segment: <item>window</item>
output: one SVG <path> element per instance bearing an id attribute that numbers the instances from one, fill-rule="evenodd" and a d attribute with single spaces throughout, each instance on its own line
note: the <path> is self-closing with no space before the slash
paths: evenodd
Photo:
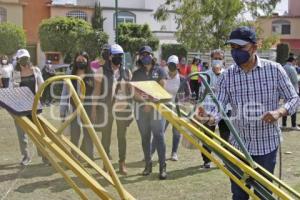
<path id="1" fill-rule="evenodd" d="M 6 22 L 7 20 L 7 10 L 4 8 L 0 7 L 0 24 L 2 22 Z"/>
<path id="2" fill-rule="evenodd" d="M 118 24 L 123 23 L 134 23 L 136 22 L 136 18 L 135 14 L 134 14 L 130 12 L 125 11 L 121 11 L 119 12 L 118 13 L 118 18 L 117 20 Z M 114 15 L 114 28 L 116 25 L 116 12 Z"/>
<path id="3" fill-rule="evenodd" d="M 68 17 L 72 17 L 85 20 L 86 22 L 87 20 L 87 15 L 84 11 L 78 10 L 72 10 L 74 11 L 69 11 L 66 16 Z"/>
<path id="4" fill-rule="evenodd" d="M 287 35 L 291 34 L 291 26 L 289 21 L 287 20 L 277 20 L 272 22 L 272 32 L 275 33 L 283 35 Z"/>

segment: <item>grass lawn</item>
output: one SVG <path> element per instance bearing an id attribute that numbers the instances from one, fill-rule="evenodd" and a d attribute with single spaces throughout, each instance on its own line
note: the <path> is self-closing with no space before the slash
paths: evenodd
<path id="1" fill-rule="evenodd" d="M 127 158 L 128 176 L 120 176 L 120 180 L 131 194 L 138 199 L 148 200 L 171 199 L 177 200 L 187 199 L 222 200 L 231 198 L 229 179 L 220 170 L 216 169 L 205 170 L 198 167 L 203 162 L 200 153 L 196 150 L 192 150 L 184 149 L 181 145 L 179 151 L 179 162 L 167 161 L 168 180 L 158 181 L 158 170 L 157 155 L 154 156 L 154 163 L 153 174 L 147 177 L 140 176 L 145 164 L 141 161 L 143 157 L 140 136 L 135 122 L 133 122 L 129 128 L 127 135 L 128 146 L 127 151 Z M 32 163 L 28 166 L 23 168 L 18 165 L 21 158 L 15 127 L 12 119 L 5 110 L 0 109 L 0 146 L 1 150 L 0 159 L 0 200 L 11 199 L 15 200 L 32 199 L 69 199 L 79 199 L 79 196 L 69 187 L 60 174 L 56 173 L 51 167 L 44 166 L 37 155 L 36 150 L 32 143 L 30 145 L 30 151 L 32 154 Z M 284 140 L 282 149 L 283 155 L 283 180 L 300 192 L 300 132 L 290 131 L 283 134 Z M 118 155 L 116 135 L 116 130 L 114 125 L 111 150 L 115 169 L 118 169 Z M 167 156 L 170 156 L 172 138 L 171 127 L 169 127 L 166 134 L 167 150 Z M 84 185 L 80 184 L 84 191 L 89 195 L 89 199 L 98 199 Z M 103 184 L 105 188 L 114 193 L 117 200 L 116 191 L 106 184 Z M 47 108 L 42 115 L 49 116 L 49 108 Z M 57 112 L 57 106 L 54 106 L 54 111 Z M 96 162 L 101 164 L 99 158 Z M 52 121 L 57 125 L 59 122 Z M 73 180 L 78 181 L 75 176 Z M 278 175 L 278 168 L 275 174 Z"/>

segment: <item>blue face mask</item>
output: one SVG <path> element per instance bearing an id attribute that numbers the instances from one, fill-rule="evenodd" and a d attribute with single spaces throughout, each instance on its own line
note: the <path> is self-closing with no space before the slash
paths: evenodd
<path id="1" fill-rule="evenodd" d="M 239 66 L 245 63 L 250 59 L 250 55 L 248 51 L 246 51 L 239 49 L 232 49 L 231 52 L 232 57 L 236 64 Z"/>
<path id="2" fill-rule="evenodd" d="M 212 65 L 210 66 L 214 67 L 218 66 L 223 67 L 223 60 L 212 60 Z"/>
<path id="3" fill-rule="evenodd" d="M 148 65 L 152 64 L 152 57 L 149 55 L 145 56 L 143 56 L 142 60 L 141 58 L 141 62 L 144 64 L 142 65 Z"/>

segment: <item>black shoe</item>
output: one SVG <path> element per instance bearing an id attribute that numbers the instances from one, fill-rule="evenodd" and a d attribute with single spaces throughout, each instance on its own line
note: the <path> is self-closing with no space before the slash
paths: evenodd
<path id="1" fill-rule="evenodd" d="M 160 166 L 159 175 L 159 179 L 161 180 L 165 180 L 167 178 L 166 165 L 167 164 L 162 164 L 164 165 Z"/>
<path id="2" fill-rule="evenodd" d="M 210 163 L 211 162 L 207 162 L 207 163 L 202 164 L 204 165 L 200 165 L 200 168 L 205 169 L 210 169 L 211 168 Z"/>
<path id="3" fill-rule="evenodd" d="M 151 174 L 152 172 L 152 162 L 151 162 L 147 164 L 146 165 L 144 171 L 142 173 L 143 176 L 147 176 Z"/>

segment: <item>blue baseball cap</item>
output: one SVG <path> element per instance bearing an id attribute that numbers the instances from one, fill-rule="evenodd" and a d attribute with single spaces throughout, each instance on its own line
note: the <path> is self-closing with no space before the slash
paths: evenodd
<path id="1" fill-rule="evenodd" d="M 152 48 L 149 46 L 144 46 L 140 48 L 139 53 L 140 54 L 144 53 L 145 52 L 151 54 L 152 52 Z"/>
<path id="2" fill-rule="evenodd" d="M 236 44 L 240 46 L 243 46 L 249 43 L 253 43 L 255 44 L 257 42 L 256 35 L 255 31 L 249 27 L 243 26 L 244 27 L 240 27 L 231 32 L 229 39 L 226 43 L 227 44 Z"/>

